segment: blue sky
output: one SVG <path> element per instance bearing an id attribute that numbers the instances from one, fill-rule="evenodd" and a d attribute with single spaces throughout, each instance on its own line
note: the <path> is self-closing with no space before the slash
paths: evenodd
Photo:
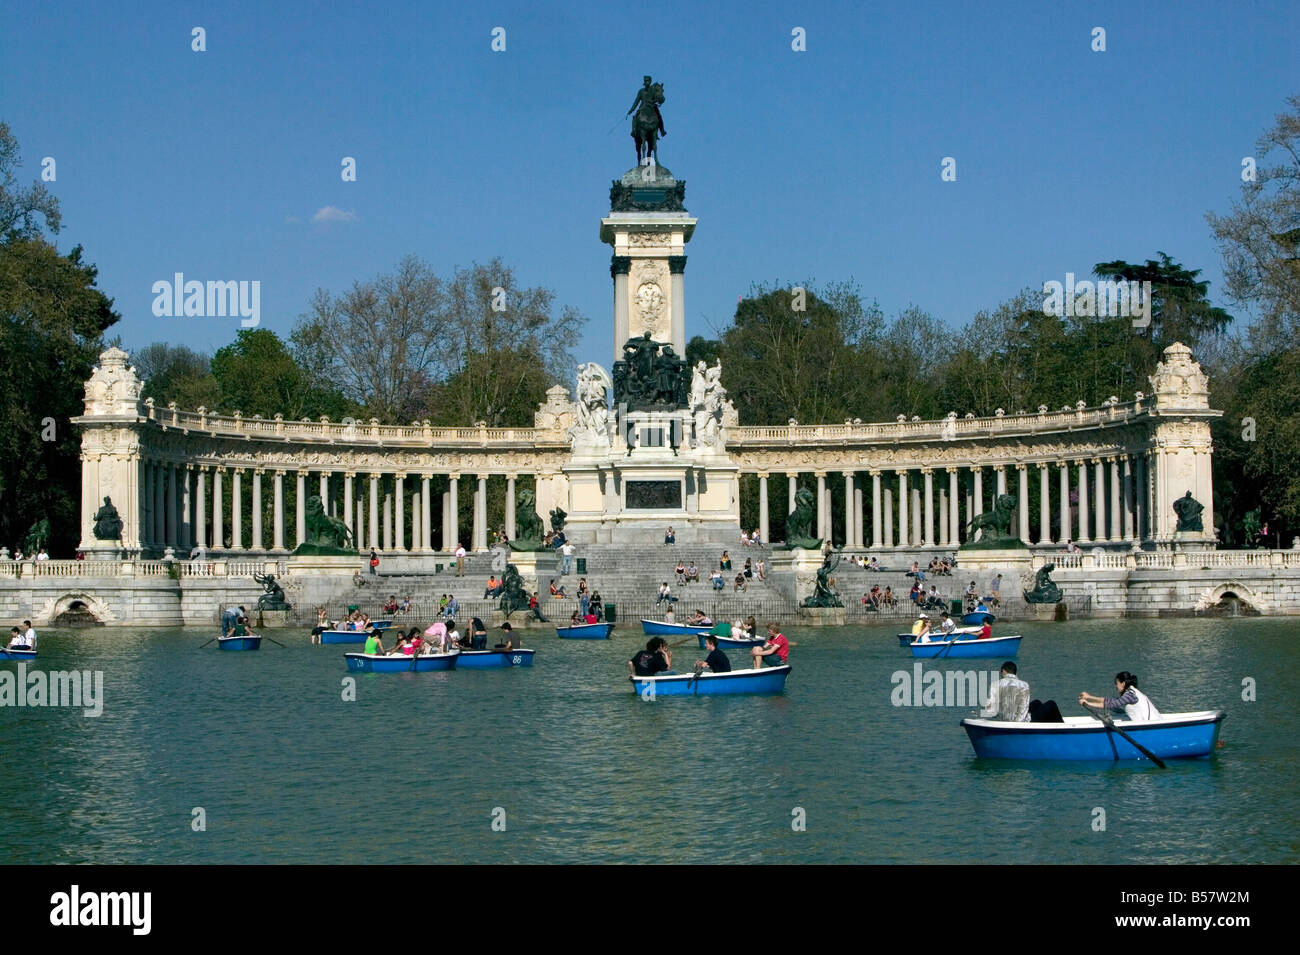
<path id="1" fill-rule="evenodd" d="M 0 40 L 0 114 L 20 140 L 24 182 L 39 176 L 41 158 L 55 157 L 64 221 L 59 247 L 82 244 L 124 319 L 115 329 L 129 349 L 160 339 L 211 351 L 235 337 L 238 318 L 155 318 L 151 286 L 179 271 L 191 279 L 260 280 L 262 324 L 286 336 L 317 287 L 340 291 L 417 253 L 440 273 L 500 255 L 527 285 L 546 285 L 592 320 L 574 355 L 607 363 L 613 350 L 609 250 L 597 237 L 611 182 L 635 162 L 625 113 L 645 72 L 665 84 L 663 164 L 687 182 L 687 208 L 701 220 L 687 252 L 687 337 L 725 326 L 750 282 L 853 279 L 891 315 L 914 303 L 955 327 L 1028 286 L 1116 258 L 1144 261 L 1161 249 L 1221 287 L 1220 257 L 1203 214 L 1226 211 L 1239 190 L 1241 160 L 1295 91 L 1300 8 L 1296 3 L 1028 3 L 786 4 L 765 2 L 544 5 L 535 3 L 427 4 L 6 3 Z M 340 180 L 342 157 L 357 158 L 358 181 Z M 326 206 L 345 211 L 349 221 L 312 222 Z M 941 159 L 957 160 L 957 182 L 940 181 Z M 1105 27 L 1107 52 L 1091 51 L 1091 30 Z M 207 52 L 190 50 L 194 26 L 206 29 Z M 790 50 L 795 26 L 806 29 L 807 52 Z M 506 52 L 489 48 L 497 25 L 506 28 Z"/>

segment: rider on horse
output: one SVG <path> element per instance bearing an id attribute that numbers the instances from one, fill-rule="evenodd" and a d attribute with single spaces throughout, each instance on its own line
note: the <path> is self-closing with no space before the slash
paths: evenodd
<path id="1" fill-rule="evenodd" d="M 664 101 L 663 87 L 661 83 L 652 83 L 652 77 L 646 74 L 643 78 L 643 86 L 637 93 L 634 102 L 625 116 L 630 116 L 635 112 L 632 135 L 637 144 L 638 163 L 642 158 L 642 145 L 646 143 L 646 156 L 655 151 L 654 143 L 657 137 L 667 135 L 659 107 Z"/>

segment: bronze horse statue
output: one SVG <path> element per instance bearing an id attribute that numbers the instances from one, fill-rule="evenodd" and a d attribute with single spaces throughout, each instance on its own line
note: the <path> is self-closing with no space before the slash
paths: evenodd
<path id="1" fill-rule="evenodd" d="M 632 134 L 636 147 L 638 164 L 648 157 L 654 157 L 657 165 L 657 140 L 662 135 L 666 135 L 659 107 L 664 101 L 663 83 L 652 83 L 647 75 L 628 114 L 637 111 L 633 120 Z"/>

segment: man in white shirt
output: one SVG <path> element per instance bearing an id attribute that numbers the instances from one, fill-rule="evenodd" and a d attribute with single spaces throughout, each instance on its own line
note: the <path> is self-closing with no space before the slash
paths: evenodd
<path id="1" fill-rule="evenodd" d="M 465 576 L 465 563 L 466 551 L 462 544 L 458 542 L 456 547 L 455 554 L 457 565 L 457 576 Z"/>
<path id="2" fill-rule="evenodd" d="M 575 548 L 566 540 L 560 549 L 563 556 L 562 567 L 560 572 L 562 576 L 570 573 L 572 557 L 575 552 Z"/>
<path id="3" fill-rule="evenodd" d="M 1030 722 L 1029 708 L 1030 690 L 1028 684 L 1018 678 L 1016 664 L 1012 661 L 1007 661 L 1002 664 L 1000 671 L 1001 679 L 991 687 L 988 701 L 980 713 L 980 718 L 1012 722 Z"/>
<path id="4" fill-rule="evenodd" d="M 30 620 L 24 620 L 23 625 L 25 629 L 25 633 L 23 639 L 28 649 L 33 650 L 37 650 L 37 635 L 33 628 Z"/>
<path id="5" fill-rule="evenodd" d="M 955 623 L 948 612 L 944 611 L 942 615 L 941 631 L 945 636 L 951 634 L 955 628 Z"/>

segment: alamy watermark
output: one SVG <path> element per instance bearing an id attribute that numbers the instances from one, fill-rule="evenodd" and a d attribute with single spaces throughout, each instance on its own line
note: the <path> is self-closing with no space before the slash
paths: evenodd
<path id="1" fill-rule="evenodd" d="M 965 708 L 983 705 L 990 695 L 990 687 L 1000 679 L 1000 671 L 950 670 L 933 669 L 925 672 L 922 662 L 915 662 L 912 671 L 898 670 L 891 675 L 892 690 L 890 698 L 892 706 L 956 707 Z"/>
<path id="2" fill-rule="evenodd" d="M 151 308 L 156 317 L 241 317 L 241 325 L 247 329 L 260 325 L 260 281 L 185 281 L 182 273 L 177 272 L 172 281 L 160 280 L 152 284 L 152 292 L 156 297 Z"/>
<path id="3" fill-rule="evenodd" d="M 104 698 L 103 671 L 54 671 L 28 670 L 26 662 L 18 662 L 16 674 L 8 669 L 0 670 L 0 706 L 33 707 L 65 707 L 82 708 L 84 717 L 98 718 L 102 713 Z"/>
<path id="4" fill-rule="evenodd" d="M 1056 317 L 1130 317 L 1134 328 L 1148 328 L 1151 322 L 1152 284 L 1148 279 L 1142 282 L 1120 280 L 1080 281 L 1076 283 L 1074 273 L 1066 272 L 1066 282 L 1048 281 L 1043 284 L 1044 299 L 1042 310 L 1044 314 Z"/>

